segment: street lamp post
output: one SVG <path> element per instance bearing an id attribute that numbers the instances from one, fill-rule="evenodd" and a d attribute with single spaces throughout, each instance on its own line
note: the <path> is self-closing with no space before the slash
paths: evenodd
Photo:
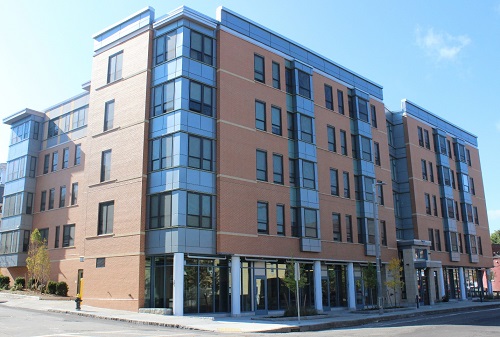
<path id="1" fill-rule="evenodd" d="M 381 268 L 381 255 L 380 246 L 381 244 L 379 227 L 378 208 L 378 203 L 377 186 L 382 186 L 387 184 L 381 181 L 373 183 L 373 190 L 374 194 L 373 201 L 373 205 L 375 233 L 375 243 L 376 265 L 377 287 L 377 298 L 378 302 L 379 314 L 384 314 L 383 305 L 382 287 Z"/>

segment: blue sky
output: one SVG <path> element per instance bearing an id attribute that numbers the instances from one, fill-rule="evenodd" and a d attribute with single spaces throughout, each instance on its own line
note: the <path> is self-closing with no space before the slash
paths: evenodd
<path id="1" fill-rule="evenodd" d="M 400 109 L 400 100 L 406 98 L 478 136 L 489 218 L 491 231 L 500 229 L 500 182 L 495 173 L 500 166 L 500 116 L 495 97 L 499 97 L 500 61 L 500 0 L 466 1 L 461 0 L 419 1 L 382 0 L 374 1 L 305 1 L 301 0 L 273 1 L 214 1 L 210 0 L 114 1 L 0 0 L 0 46 L 0 119 L 25 108 L 41 110 L 81 92 L 81 84 L 90 79 L 93 44 L 91 35 L 148 5 L 154 8 L 158 17 L 183 4 L 214 18 L 216 7 L 222 5 L 287 37 L 384 86 L 384 102 L 390 110 Z M 3 124 L 0 128 L 0 163 L 7 160 L 9 129 Z"/>

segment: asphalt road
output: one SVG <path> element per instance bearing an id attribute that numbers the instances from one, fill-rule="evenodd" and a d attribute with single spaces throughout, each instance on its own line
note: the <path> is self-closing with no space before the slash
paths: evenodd
<path id="1" fill-rule="evenodd" d="M 250 334 L 218 333 L 141 325 L 64 314 L 43 312 L 0 306 L 0 337 L 6 336 L 11 337 L 57 337 L 66 336 L 83 337 L 120 336 L 127 337 L 192 336 L 277 336 L 277 334 Z M 337 336 L 383 336 L 428 337 L 432 336 L 447 337 L 469 337 L 473 336 L 484 337 L 500 335 L 500 308 L 479 310 L 410 318 L 378 323 L 347 329 L 339 329 L 311 332 L 291 333 L 285 335 L 292 337 L 312 336 L 316 337 Z"/>

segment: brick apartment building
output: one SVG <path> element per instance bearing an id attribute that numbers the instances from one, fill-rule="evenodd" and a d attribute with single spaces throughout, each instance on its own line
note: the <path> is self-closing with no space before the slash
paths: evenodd
<path id="1" fill-rule="evenodd" d="M 405 285 L 396 296 L 411 304 L 418 294 L 422 302 L 430 304 L 446 295 L 463 300 L 472 294 L 468 291 L 484 270 L 493 264 L 476 136 L 405 100 L 397 113 L 385 110 L 381 86 L 274 32 L 226 8 L 217 9 L 217 21 L 184 6 L 158 18 L 150 6 L 95 34 L 91 81 L 83 85 L 83 93 L 42 111 L 25 109 L 2 120 L 12 128 L 0 239 L 0 265 L 2 273 L 13 277 L 26 275 L 25 261 L 30 232 L 37 227 L 47 241 L 52 264 L 52 280 L 67 281 L 72 295 L 81 292 L 88 305 L 134 310 L 141 308 L 171 308 L 174 314 L 221 312 L 235 315 L 282 310 L 296 300 L 283 283 L 287 261 L 295 260 L 305 267 L 307 283 L 300 296 L 319 311 L 339 307 L 358 310 L 373 301 L 373 293 L 365 288 L 362 274 L 368 263 L 375 263 L 375 222 L 379 219 L 383 280 L 387 279 L 387 262 L 395 257 L 401 260 Z M 85 289 L 77 288 L 83 276 Z"/>

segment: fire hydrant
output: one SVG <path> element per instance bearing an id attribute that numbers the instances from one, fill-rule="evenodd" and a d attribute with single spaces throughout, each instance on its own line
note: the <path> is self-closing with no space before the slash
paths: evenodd
<path id="1" fill-rule="evenodd" d="M 76 305 L 76 310 L 79 310 L 77 311 L 81 310 L 81 306 L 80 305 L 82 301 L 80 294 L 77 294 L 75 301 Z"/>

